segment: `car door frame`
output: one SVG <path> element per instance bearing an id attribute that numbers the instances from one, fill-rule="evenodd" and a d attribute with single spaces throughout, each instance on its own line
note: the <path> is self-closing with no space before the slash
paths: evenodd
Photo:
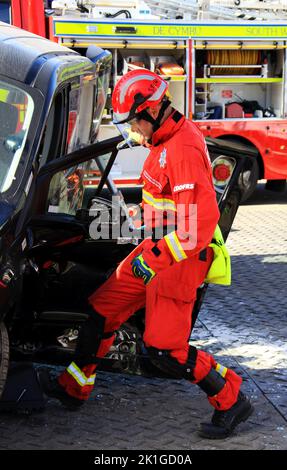
<path id="1" fill-rule="evenodd" d="M 109 173 L 116 158 L 118 151 L 117 145 L 123 140 L 123 136 L 117 136 L 106 140 L 92 144 L 52 161 L 43 166 L 40 170 L 36 180 L 35 190 L 31 213 L 31 218 L 37 217 L 41 215 L 45 214 L 48 222 L 49 214 L 46 210 L 47 200 L 51 181 L 54 175 L 59 172 L 89 161 L 111 152 L 111 156 L 99 183 L 99 187 L 101 187 L 107 182 Z M 51 219 L 55 217 L 55 213 L 51 213 Z M 61 214 L 59 214 L 59 219 L 60 221 Z"/>

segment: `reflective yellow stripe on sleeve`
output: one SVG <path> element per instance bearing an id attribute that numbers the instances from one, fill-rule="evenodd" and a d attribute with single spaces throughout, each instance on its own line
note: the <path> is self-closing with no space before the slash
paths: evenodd
<path id="1" fill-rule="evenodd" d="M 227 372 L 227 368 L 218 363 L 217 362 L 216 368 L 216 370 L 224 379 Z"/>
<path id="2" fill-rule="evenodd" d="M 173 231 L 164 237 L 169 249 L 171 252 L 174 258 L 177 262 L 179 262 L 187 258 L 185 251 L 184 251 L 175 231 Z"/>
<path id="3" fill-rule="evenodd" d="M 67 371 L 76 381 L 82 387 L 86 385 L 92 385 L 96 382 L 95 381 L 96 374 L 91 375 L 89 378 L 82 372 L 74 362 L 73 362 L 68 366 Z"/>
<path id="4" fill-rule="evenodd" d="M 167 211 L 168 210 L 176 212 L 176 206 L 175 202 L 171 199 L 165 198 L 156 198 L 150 193 L 145 190 L 143 190 L 142 195 L 143 193 L 143 198 L 144 202 L 154 207 L 159 210 Z"/>

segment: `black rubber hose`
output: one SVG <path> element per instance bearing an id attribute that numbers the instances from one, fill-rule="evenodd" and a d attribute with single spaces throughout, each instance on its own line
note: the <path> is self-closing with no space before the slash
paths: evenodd
<path id="1" fill-rule="evenodd" d="M 105 17 L 110 18 L 114 18 L 122 14 L 125 14 L 127 19 L 128 18 L 130 19 L 132 18 L 131 15 L 130 11 L 122 9 L 123 10 L 120 10 L 114 14 L 108 13 L 105 14 Z"/>
<path id="2" fill-rule="evenodd" d="M 88 8 L 87 8 L 79 2 L 77 2 L 77 9 L 82 13 L 89 13 L 89 12 Z"/>

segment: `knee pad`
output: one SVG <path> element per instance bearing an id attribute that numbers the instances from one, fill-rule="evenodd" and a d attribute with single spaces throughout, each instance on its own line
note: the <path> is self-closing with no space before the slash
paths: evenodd
<path id="1" fill-rule="evenodd" d="M 75 358 L 79 366 L 89 364 L 96 364 L 101 360 L 97 358 L 97 353 L 101 344 L 102 340 L 110 338 L 114 335 L 114 331 L 110 332 L 105 332 L 105 317 L 98 313 L 90 306 L 87 312 L 89 315 L 89 317 L 84 323 L 80 329 L 75 352 Z"/>
<path id="2" fill-rule="evenodd" d="M 197 350 L 195 347 L 189 346 L 188 358 L 185 364 L 181 364 L 175 358 L 171 356 L 169 350 L 160 350 L 156 348 L 152 347 L 147 348 L 148 353 L 151 361 L 154 365 L 164 372 L 169 374 L 173 378 L 181 379 L 194 380 L 193 372 L 195 367 L 197 354 Z"/>

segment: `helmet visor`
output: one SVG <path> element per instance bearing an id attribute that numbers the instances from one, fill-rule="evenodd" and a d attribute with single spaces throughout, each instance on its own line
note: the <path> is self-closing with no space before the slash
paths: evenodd
<path id="1" fill-rule="evenodd" d="M 118 124 L 114 124 L 118 130 L 121 135 L 122 135 L 126 144 L 131 148 L 138 145 L 142 145 L 143 143 L 143 138 L 139 133 L 132 131 L 131 125 L 130 122 L 126 122 L 128 123 Z"/>

